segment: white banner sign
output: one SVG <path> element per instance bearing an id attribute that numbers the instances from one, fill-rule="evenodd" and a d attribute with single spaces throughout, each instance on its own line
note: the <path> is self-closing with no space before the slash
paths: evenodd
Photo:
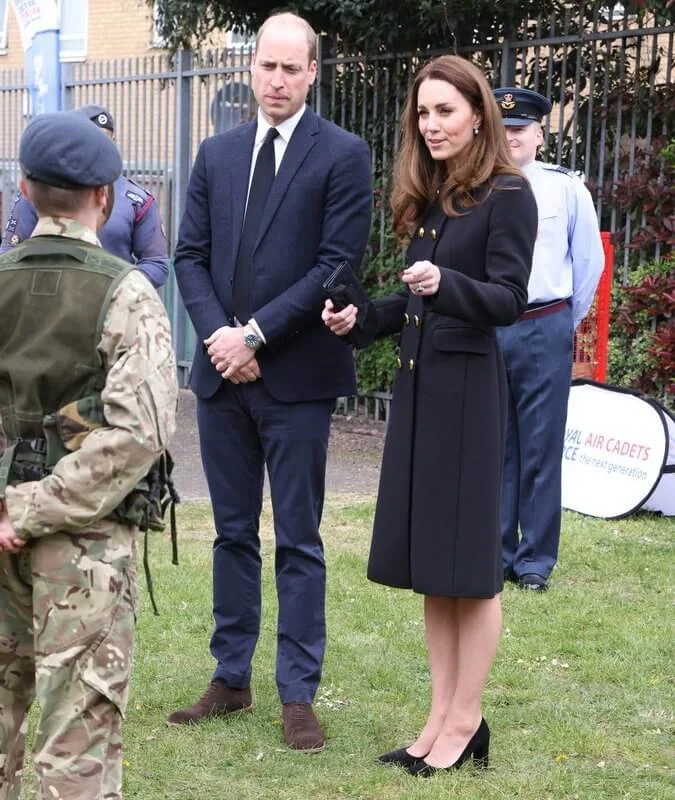
<path id="1" fill-rule="evenodd" d="M 59 20 L 56 0 L 11 0 L 20 30 L 24 50 L 28 50 L 31 46 L 34 36 L 42 32 L 50 30 L 59 30 Z"/>
<path id="2" fill-rule="evenodd" d="M 661 405 L 636 393 L 581 380 L 572 386 L 569 399 L 562 474 L 562 507 L 593 516 L 611 518 L 623 516 L 642 508 L 675 515 L 675 421 Z"/>

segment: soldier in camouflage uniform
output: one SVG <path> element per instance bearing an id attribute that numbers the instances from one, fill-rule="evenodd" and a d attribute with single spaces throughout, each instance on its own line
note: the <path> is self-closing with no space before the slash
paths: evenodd
<path id="1" fill-rule="evenodd" d="M 121 725 L 127 702 L 137 598 L 135 560 L 137 527 L 117 511 L 163 451 L 174 429 L 177 390 L 169 321 L 157 294 L 143 274 L 101 249 L 95 230 L 104 220 L 110 196 L 108 188 L 121 172 L 121 160 L 115 144 L 80 114 L 65 112 L 40 115 L 26 128 L 21 144 L 22 187 L 41 214 L 32 237 L 0 258 L 0 800 L 19 800 L 28 709 L 37 698 L 41 712 L 32 752 L 41 800 L 116 800 L 122 796 Z M 49 467 L 29 481 L 33 465 Z M 45 202 L 57 198 L 51 217 Z"/>

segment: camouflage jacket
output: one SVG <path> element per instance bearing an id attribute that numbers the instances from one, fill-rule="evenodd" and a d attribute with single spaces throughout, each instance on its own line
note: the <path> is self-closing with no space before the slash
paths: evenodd
<path id="1" fill-rule="evenodd" d="M 87 436 L 81 447 L 58 461 L 51 474 L 40 480 L 7 487 L 6 500 L 10 520 L 17 534 L 24 538 L 44 536 L 60 531 L 76 532 L 109 515 L 134 488 L 165 449 L 174 431 L 177 394 L 176 368 L 169 321 L 161 300 L 146 278 L 138 271 L 131 271 L 122 279 L 112 296 L 103 325 L 98 349 L 107 373 L 102 395 L 106 424 Z M 99 244 L 95 233 L 82 224 L 66 218 L 42 218 L 32 235 L 58 235 Z"/>

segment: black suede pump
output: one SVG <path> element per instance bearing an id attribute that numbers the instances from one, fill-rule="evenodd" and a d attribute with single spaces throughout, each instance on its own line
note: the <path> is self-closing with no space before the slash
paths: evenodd
<path id="1" fill-rule="evenodd" d="M 407 769 L 407 768 L 416 763 L 422 761 L 422 757 L 417 757 L 410 754 L 405 747 L 404 747 L 382 755 L 377 758 L 378 763 L 383 764 L 391 764 L 401 766 Z"/>
<path id="2" fill-rule="evenodd" d="M 417 777 L 429 777 L 438 772 L 447 772 L 457 769 L 469 760 L 473 760 L 479 768 L 487 768 L 489 760 L 489 749 L 490 731 L 487 723 L 483 717 L 478 728 L 457 760 L 448 767 L 435 767 L 428 764 L 422 759 L 417 759 L 412 763 L 403 765 L 409 773 Z"/>

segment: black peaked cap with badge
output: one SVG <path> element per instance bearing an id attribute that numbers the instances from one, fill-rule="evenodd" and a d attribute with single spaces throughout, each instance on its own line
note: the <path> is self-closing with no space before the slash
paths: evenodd
<path id="1" fill-rule="evenodd" d="M 550 112 L 552 107 L 551 102 L 544 96 L 531 90 L 515 87 L 501 87 L 493 92 L 503 119 L 503 124 L 509 126 L 523 126 L 535 121 L 541 122 L 542 118 Z"/>
<path id="2" fill-rule="evenodd" d="M 93 104 L 86 104 L 76 110 L 85 116 L 99 127 L 114 132 L 114 120 L 112 114 L 105 108 L 99 105 Z"/>
<path id="3" fill-rule="evenodd" d="M 91 124 L 87 117 L 78 112 L 68 111 L 41 114 L 31 121 L 22 135 L 19 151 L 19 160 L 26 177 L 56 187 L 68 189 L 103 186 L 114 182 L 122 172 L 122 160 L 117 146 L 102 130 Z"/>

